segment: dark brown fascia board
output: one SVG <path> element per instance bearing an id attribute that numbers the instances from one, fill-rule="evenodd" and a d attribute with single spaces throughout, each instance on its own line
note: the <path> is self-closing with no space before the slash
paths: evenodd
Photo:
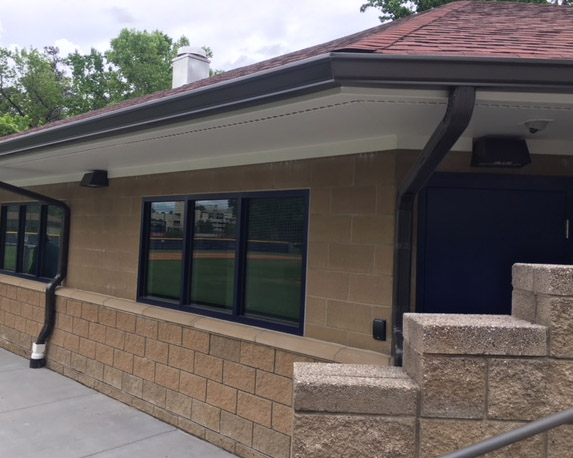
<path id="1" fill-rule="evenodd" d="M 449 88 L 461 86 L 469 86 L 504 91 L 519 91 L 573 93 L 573 60 L 515 59 L 385 55 L 372 53 L 333 52 L 312 58 L 183 93 L 120 109 L 42 129 L 0 142 L 0 157 L 34 152 L 45 148 L 61 146 L 136 132 L 141 130 L 204 117 L 291 98 L 340 86 L 371 87 Z"/>

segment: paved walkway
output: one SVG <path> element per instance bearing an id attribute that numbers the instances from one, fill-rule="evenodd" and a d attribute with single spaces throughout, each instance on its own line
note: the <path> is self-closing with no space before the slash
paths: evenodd
<path id="1" fill-rule="evenodd" d="M 29 369 L 27 360 L 0 348 L 0 458 L 81 458 L 85 457 L 114 458 L 235 458 L 231 454 L 183 432 L 148 415 L 112 399 L 48 369 Z"/>

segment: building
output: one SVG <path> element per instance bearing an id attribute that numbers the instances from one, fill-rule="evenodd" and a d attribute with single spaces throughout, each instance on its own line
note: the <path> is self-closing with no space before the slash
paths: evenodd
<path id="1" fill-rule="evenodd" d="M 402 318 L 403 312 L 508 313 L 511 306 L 511 265 L 516 262 L 571 263 L 569 224 L 572 161 L 573 10 L 558 6 L 503 3 L 458 2 L 344 38 L 9 137 L 0 140 L 0 180 L 18 188 L 2 186 L 0 344 L 20 354 L 29 354 L 34 344 L 33 364 L 43 364 L 244 456 L 289 457 L 292 433 L 292 365 L 294 361 L 387 364 L 402 358 Z M 59 246 L 62 270 L 44 294 Z M 45 293 L 48 321 L 56 319 L 53 335 L 44 326 Z M 37 228 L 43 237 L 26 239 Z"/>

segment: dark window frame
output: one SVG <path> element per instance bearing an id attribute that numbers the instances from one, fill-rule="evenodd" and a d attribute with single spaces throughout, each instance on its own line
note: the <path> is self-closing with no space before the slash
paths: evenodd
<path id="1" fill-rule="evenodd" d="M 44 265 L 44 261 L 46 242 L 46 238 L 39 234 L 47 234 L 49 210 L 48 209 L 51 205 L 40 202 L 11 202 L 0 204 L 0 273 L 17 277 L 43 282 L 48 282 L 53 278 L 42 276 L 42 272 Z M 24 256 L 25 234 L 27 207 L 35 207 L 40 207 L 38 230 L 38 241 L 35 268 L 35 273 L 30 273 L 22 272 L 23 266 Z M 7 217 L 8 207 L 18 206 L 18 238 L 16 248 L 15 270 L 10 270 L 4 268 L 6 243 Z"/>
<path id="2" fill-rule="evenodd" d="M 142 199 L 141 229 L 137 297 L 139 302 L 245 324 L 303 336 L 304 327 L 309 217 L 309 190 L 286 190 L 284 191 L 272 191 L 225 193 L 200 194 L 147 197 Z M 301 281 L 298 324 L 289 324 L 276 320 L 252 317 L 244 315 L 245 303 L 244 299 L 246 270 L 247 234 L 247 203 L 249 199 L 266 198 L 288 198 L 292 197 L 302 198 L 304 203 L 304 213 L 302 241 Z M 207 200 L 223 200 L 225 199 L 237 199 L 237 228 L 235 252 L 234 292 L 232 311 L 228 313 L 194 305 L 191 301 L 191 284 L 192 274 L 194 223 L 194 205 L 196 201 Z M 183 234 L 180 299 L 178 301 L 146 295 L 148 275 L 148 263 L 151 204 L 159 202 L 176 202 L 183 201 L 185 210 L 185 224 Z"/>

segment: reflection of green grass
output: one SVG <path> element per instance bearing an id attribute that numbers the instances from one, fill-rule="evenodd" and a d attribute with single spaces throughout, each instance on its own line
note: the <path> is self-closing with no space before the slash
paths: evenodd
<path id="1" fill-rule="evenodd" d="M 9 270 L 14 271 L 16 267 L 16 252 L 17 250 L 15 245 L 5 245 L 4 250 L 4 254 L 3 267 L 5 270 Z"/>
<path id="2" fill-rule="evenodd" d="M 248 315 L 260 316 L 295 322 L 299 320 L 299 310 L 301 287 L 301 260 L 269 259 L 262 259 L 248 259 L 246 273 L 245 308 Z M 215 258 L 207 259 L 195 258 L 193 267 L 192 300 L 205 305 L 210 304 L 218 308 L 232 309 L 234 285 L 234 259 L 221 259 Z M 151 260 L 148 281 L 148 295 L 178 299 L 181 285 L 180 270 L 181 262 L 174 260 Z"/>

